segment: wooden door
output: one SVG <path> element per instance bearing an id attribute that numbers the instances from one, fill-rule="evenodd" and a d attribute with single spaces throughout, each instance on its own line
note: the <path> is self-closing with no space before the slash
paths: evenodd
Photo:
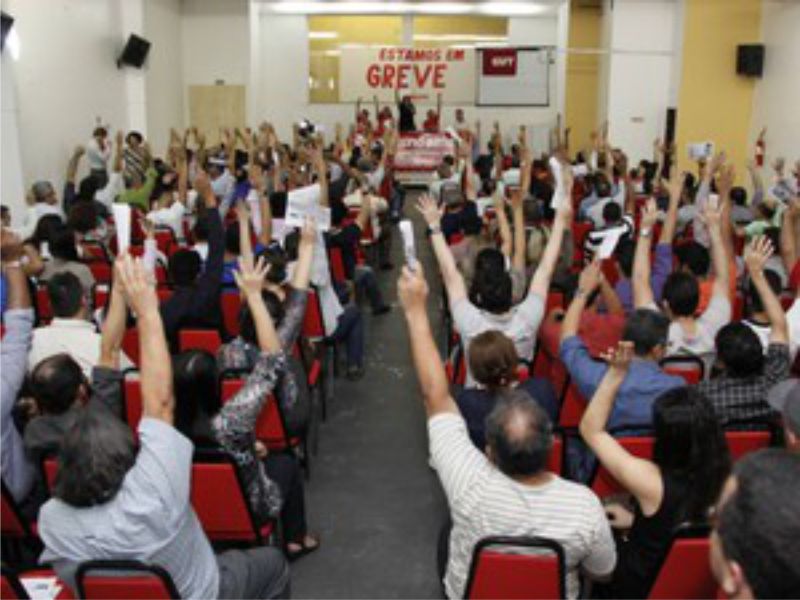
<path id="1" fill-rule="evenodd" d="M 228 127 L 232 129 L 236 127 L 242 128 L 246 127 L 245 86 L 241 85 L 190 85 L 189 92 L 190 125 L 197 126 L 206 136 L 208 146 L 220 143 L 220 128 Z"/>

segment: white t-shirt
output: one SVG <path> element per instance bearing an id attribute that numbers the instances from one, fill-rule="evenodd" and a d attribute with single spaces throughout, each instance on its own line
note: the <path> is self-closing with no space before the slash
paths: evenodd
<path id="1" fill-rule="evenodd" d="M 22 227 L 19 231 L 19 235 L 24 239 L 31 237 L 34 233 L 40 219 L 47 215 L 54 215 L 64 219 L 63 213 L 57 205 L 53 205 L 41 202 L 34 204 L 28 208 L 25 214 L 24 223 Z"/>
<path id="2" fill-rule="evenodd" d="M 786 312 L 787 325 L 789 334 L 789 341 L 790 357 L 793 362 L 797 354 L 800 343 L 800 299 L 796 298 L 791 306 Z M 766 354 L 769 343 L 769 336 L 771 331 L 771 327 L 757 324 L 749 320 L 742 321 L 753 330 L 758 336 Z"/>
<path id="3" fill-rule="evenodd" d="M 183 219 L 186 212 L 185 206 L 179 201 L 175 201 L 168 207 L 152 211 L 147 214 L 147 219 L 157 226 L 165 226 L 171 228 L 178 242 L 182 242 L 184 238 L 183 231 Z"/>
<path id="4" fill-rule="evenodd" d="M 499 331 L 511 339 L 515 346 L 519 357 L 526 360 L 532 359 L 536 335 L 544 313 L 544 302 L 542 298 L 531 292 L 523 301 L 504 314 L 496 315 L 479 309 L 466 298 L 456 302 L 452 309 L 454 324 L 461 338 L 466 353 L 473 338 L 482 333 L 491 330 Z M 468 369 L 466 386 L 471 387 L 476 384 Z"/>
<path id="5" fill-rule="evenodd" d="M 696 355 L 705 361 L 707 373 L 711 366 L 716 355 L 715 340 L 716 334 L 725 325 L 730 322 L 732 315 L 731 305 L 727 293 L 713 295 L 704 313 L 695 320 L 696 329 L 694 334 L 689 334 L 679 323 L 675 322 L 670 323 L 666 352 L 666 356 Z"/>
<path id="6" fill-rule="evenodd" d="M 597 496 L 585 486 L 565 480 L 554 474 L 549 482 L 539 486 L 521 484 L 502 473 L 471 442 L 464 419 L 456 412 L 434 415 L 428 422 L 429 439 L 432 464 L 438 475 L 448 500 L 453 526 L 450 537 L 448 565 L 444 581 L 448 598 L 463 598 L 474 546 L 481 539 L 488 536 L 537 536 L 553 540 L 561 544 L 565 552 L 567 575 L 567 598 L 577 598 L 579 589 L 578 567 L 600 577 L 611 573 L 616 563 L 616 549 L 604 510 Z"/>

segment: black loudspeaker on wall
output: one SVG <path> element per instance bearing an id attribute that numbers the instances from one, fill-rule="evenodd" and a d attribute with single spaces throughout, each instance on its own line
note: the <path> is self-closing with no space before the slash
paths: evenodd
<path id="1" fill-rule="evenodd" d="M 677 108 L 671 107 L 667 108 L 665 129 L 664 134 L 664 142 L 667 147 L 671 146 L 674 142 L 677 122 Z M 662 176 L 668 177 L 671 165 L 671 155 L 667 152 L 662 168 Z"/>
<path id="2" fill-rule="evenodd" d="M 122 53 L 117 60 L 118 69 L 125 65 L 137 68 L 142 67 L 146 59 L 151 46 L 150 42 L 134 34 L 130 34 Z"/>
<path id="3" fill-rule="evenodd" d="M 765 50 L 763 44 L 753 44 L 751 45 L 739 45 L 737 48 L 737 59 L 736 66 L 737 74 L 750 77 L 762 77 Z"/>

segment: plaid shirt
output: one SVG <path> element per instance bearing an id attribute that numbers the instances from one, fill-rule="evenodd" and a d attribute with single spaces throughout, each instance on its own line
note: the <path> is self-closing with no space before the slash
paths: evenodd
<path id="1" fill-rule="evenodd" d="M 772 343 L 768 347 L 764 363 L 763 374 L 751 377 L 737 378 L 726 375 L 697 384 L 696 388 L 710 400 L 721 423 L 725 426 L 731 422 L 756 421 L 774 416 L 774 412 L 766 400 L 768 391 L 772 386 L 788 377 L 791 365 L 788 345 Z"/>

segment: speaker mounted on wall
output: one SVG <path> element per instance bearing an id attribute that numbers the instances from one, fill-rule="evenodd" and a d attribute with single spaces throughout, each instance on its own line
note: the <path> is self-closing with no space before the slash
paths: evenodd
<path id="1" fill-rule="evenodd" d="M 763 68 L 765 49 L 763 44 L 751 44 L 747 45 L 738 45 L 737 50 L 737 58 L 736 67 L 738 75 L 750 77 L 761 77 L 763 72 Z"/>
<path id="2" fill-rule="evenodd" d="M 151 46 L 150 42 L 132 33 L 128 39 L 122 53 L 117 60 L 117 67 L 122 69 L 122 66 L 131 66 L 137 68 L 141 68 L 144 64 Z"/>
<path id="3" fill-rule="evenodd" d="M 5 46 L 6 39 L 12 28 L 14 20 L 15 19 L 5 12 L 0 12 L 0 51 L 4 50 Z"/>

